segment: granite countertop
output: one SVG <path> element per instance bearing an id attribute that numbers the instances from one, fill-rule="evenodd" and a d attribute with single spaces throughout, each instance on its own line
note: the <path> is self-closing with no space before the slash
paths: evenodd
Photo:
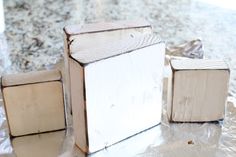
<path id="1" fill-rule="evenodd" d="M 180 0 L 176 1 L 170 0 L 55 0 L 5 0 L 4 3 L 6 28 L 5 33 L 7 41 L 9 57 L 12 64 L 7 70 L 12 73 L 16 72 L 29 71 L 41 69 L 57 63 L 62 60 L 63 48 L 63 27 L 70 24 L 90 22 L 117 20 L 144 18 L 152 24 L 155 32 L 159 37 L 166 41 L 167 46 L 177 45 L 184 42 L 196 39 L 201 39 L 204 46 L 205 58 L 222 58 L 228 63 L 231 69 L 231 75 L 229 95 L 236 97 L 236 6 L 226 6 L 208 3 L 202 0 Z M 0 35 L 0 41 L 4 39 L 3 35 Z"/>
<path id="2" fill-rule="evenodd" d="M 10 58 L 12 65 L 9 69 L 13 72 L 18 71 L 30 71 L 40 69 L 52 64 L 56 63 L 62 59 L 63 49 L 63 37 L 62 30 L 65 25 L 78 23 L 102 21 L 144 18 L 152 24 L 157 35 L 168 43 L 166 45 L 174 45 L 198 38 L 202 40 L 204 47 L 205 57 L 210 58 L 223 58 L 230 64 L 232 73 L 231 86 L 230 94 L 236 96 L 235 82 L 236 56 L 236 7 L 228 9 L 218 5 L 212 5 L 199 0 L 181 0 L 177 1 L 167 0 L 137 0 L 133 1 L 123 0 L 71 0 L 40 0 L 36 1 L 30 0 L 9 0 L 4 3 L 6 23 L 6 34 L 8 43 Z"/>

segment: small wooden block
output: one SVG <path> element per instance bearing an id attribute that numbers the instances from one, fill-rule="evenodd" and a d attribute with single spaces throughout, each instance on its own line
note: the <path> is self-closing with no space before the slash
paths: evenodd
<path id="1" fill-rule="evenodd" d="M 162 84 L 165 50 L 165 44 L 153 35 L 147 35 L 134 38 L 118 41 L 82 51 L 72 54 L 69 59 L 71 86 L 71 93 L 73 120 L 76 144 L 82 150 L 87 153 L 91 153 L 103 149 L 124 139 L 159 123 L 161 119 L 162 97 Z"/>
<path id="2" fill-rule="evenodd" d="M 17 74 L 7 75 L 2 77 L 2 89 L 4 102 L 11 136 L 19 136 L 38 133 L 59 130 L 65 128 L 64 102 L 63 95 L 63 89 L 61 81 L 61 75 L 59 71 L 55 70 L 51 71 L 45 71 L 33 72 L 22 74 Z"/>
<path id="3" fill-rule="evenodd" d="M 173 72 L 171 77 L 169 80 L 168 95 L 167 112 L 169 116 L 170 121 L 183 122 L 195 122 L 214 121 L 219 120 L 224 118 L 225 109 L 225 105 L 228 92 L 228 84 L 230 75 L 228 66 L 224 61 L 218 60 L 211 60 L 190 59 L 186 60 L 171 60 L 170 63 Z"/>
<path id="4" fill-rule="evenodd" d="M 62 146 L 65 138 L 65 131 L 58 131 L 60 132 L 47 133 L 34 135 L 21 137 L 14 138 L 12 141 L 12 145 L 15 153 L 17 157 L 57 157 L 61 151 Z"/>

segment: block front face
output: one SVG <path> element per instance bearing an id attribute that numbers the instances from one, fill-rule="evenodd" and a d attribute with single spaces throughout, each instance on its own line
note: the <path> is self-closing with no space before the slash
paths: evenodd
<path id="1" fill-rule="evenodd" d="M 172 116 L 172 121 L 212 121 L 222 119 L 224 116 L 224 111 L 227 94 L 228 88 L 229 72 L 226 70 L 181 70 L 179 71 L 175 71 L 173 75 L 174 75 L 173 93 Z"/>
<path id="2" fill-rule="evenodd" d="M 12 141 L 13 148 L 15 153 L 17 157 L 54 157 L 58 156 L 61 151 L 61 149 L 65 136 L 65 131 L 58 131 L 60 132 L 47 133 L 36 135 L 27 136 L 14 138 Z"/>
<path id="3" fill-rule="evenodd" d="M 86 98 L 88 128 L 89 152 L 94 152 L 137 133 L 159 123 L 161 119 L 162 93 L 162 74 L 164 63 L 164 57 L 165 47 L 163 43 L 158 45 L 155 45 L 129 53 L 92 63 L 85 66 L 85 76 Z"/>
<path id="4" fill-rule="evenodd" d="M 33 84 L 16 86 L 9 87 L 5 87 L 3 90 L 5 104 L 11 135 L 14 136 L 18 136 L 42 132 L 64 129 L 65 127 L 64 107 L 63 96 L 62 84 L 58 80 L 53 82 L 49 82 Z"/>

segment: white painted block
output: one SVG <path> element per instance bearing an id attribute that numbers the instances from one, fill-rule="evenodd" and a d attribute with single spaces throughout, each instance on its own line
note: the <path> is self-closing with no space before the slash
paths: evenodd
<path id="1" fill-rule="evenodd" d="M 61 81 L 61 75 L 59 71 L 55 70 L 51 71 L 43 71 L 35 72 L 20 74 L 15 74 L 7 75 L 2 77 L 2 88 L 3 96 L 6 112 L 8 122 L 11 136 L 19 136 L 44 132 L 59 130 L 65 128 L 64 102 L 63 95 L 63 89 Z"/>
<path id="2" fill-rule="evenodd" d="M 229 77 L 230 76 L 229 69 L 227 65 L 224 61 L 216 60 L 195 60 L 189 59 L 187 60 L 171 60 L 170 65 L 172 69 L 172 76 L 169 81 L 168 96 L 168 101 L 167 110 L 169 117 L 170 121 L 183 122 L 193 122 L 214 121 L 219 120 L 224 118 L 226 98 L 227 98 Z"/>
<path id="3" fill-rule="evenodd" d="M 90 153 L 103 149 L 124 139 L 159 123 L 161 119 L 162 97 L 162 84 L 165 50 L 165 44 L 152 35 L 148 35 L 133 39 L 129 39 L 115 42 L 112 44 L 80 52 L 72 55 L 69 60 L 70 64 L 71 90 L 74 129 L 77 146 L 85 152 Z"/>
<path id="4" fill-rule="evenodd" d="M 69 74 L 69 65 L 68 61 L 69 55 L 83 51 L 87 51 L 86 50 L 91 48 L 95 48 L 101 45 L 107 44 L 108 45 L 117 41 L 122 40 L 129 38 L 131 39 L 137 37 L 144 35 L 151 34 L 152 30 L 151 25 L 147 22 L 143 20 L 138 20 L 134 21 L 123 21 L 103 22 L 93 23 L 78 25 L 74 25 L 66 26 L 64 29 L 64 38 L 65 48 L 64 52 L 65 72 L 65 78 L 66 92 L 69 98 L 70 96 L 70 79 L 68 78 Z M 68 99 L 68 104 L 70 104 L 70 99 Z"/>

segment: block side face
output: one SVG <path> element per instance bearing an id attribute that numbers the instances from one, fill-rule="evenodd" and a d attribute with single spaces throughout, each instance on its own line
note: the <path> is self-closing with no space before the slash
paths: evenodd
<path id="1" fill-rule="evenodd" d="M 72 55 L 73 58 L 84 64 L 92 63 L 98 61 L 106 59 L 127 53 L 129 53 L 138 49 L 161 43 L 160 39 L 156 36 L 154 35 L 146 35 L 135 38 L 132 38 L 124 40 L 120 40 L 109 44 L 103 45 L 101 45 L 95 48 L 88 49 L 85 51 L 80 51 L 79 53 L 73 54 Z"/>
<path id="2" fill-rule="evenodd" d="M 4 88 L 3 93 L 5 104 L 10 130 L 12 136 L 18 136 L 36 133 L 64 129 L 65 127 L 64 103 L 63 96 L 63 91 L 61 82 L 57 81 L 53 82 L 42 83 L 27 85 L 10 87 Z"/>
<path id="3" fill-rule="evenodd" d="M 134 52 L 122 55 L 90 64 L 85 67 L 87 113 L 88 117 L 88 131 L 90 151 L 93 152 L 99 150 L 137 133 L 159 123 L 161 119 L 162 99 L 162 85 L 165 48 L 164 44 L 155 45 L 138 50 Z"/>
<path id="4" fill-rule="evenodd" d="M 65 33 L 72 35 L 81 34 L 89 33 L 100 32 L 109 31 L 125 29 L 137 28 L 144 27 L 151 27 L 151 26 L 147 21 L 143 20 L 138 20 L 134 21 L 123 21 L 109 22 L 91 23 L 86 24 L 82 25 L 74 25 L 66 26 L 64 29 Z"/>
<path id="5" fill-rule="evenodd" d="M 56 132 L 43 134 L 37 135 L 27 136 L 15 138 L 12 141 L 13 148 L 15 153 L 17 157 L 53 157 L 58 156 L 61 150 L 61 147 L 63 143 L 65 136 L 65 131 L 59 131 L 61 132 Z"/>
<path id="6" fill-rule="evenodd" d="M 225 104 L 228 91 L 229 72 L 226 70 L 200 70 L 194 71 L 186 70 L 188 71 L 182 70 L 184 71 L 179 71 L 175 72 L 174 78 L 173 104 L 172 117 L 173 121 L 190 121 L 188 122 L 194 121 L 198 122 L 203 121 L 213 121 L 218 120 L 224 118 Z"/>
<path id="7" fill-rule="evenodd" d="M 71 92 L 70 87 L 70 78 L 69 61 L 69 55 L 70 51 L 69 48 L 69 44 L 67 40 L 67 37 L 64 33 L 64 49 L 63 58 L 64 68 L 62 72 L 62 75 L 64 87 L 65 95 L 65 99 L 67 103 L 67 106 L 68 110 L 72 111 L 71 103 L 71 99 L 70 92 Z"/>
<path id="8" fill-rule="evenodd" d="M 169 120 L 172 120 L 172 109 L 173 93 L 173 80 L 174 80 L 172 70 L 171 73 L 168 77 L 167 80 L 167 105 L 166 103 L 167 107 L 167 115 Z"/>
<path id="9" fill-rule="evenodd" d="M 70 37 L 69 40 L 72 41 L 70 45 L 70 54 L 78 53 L 78 52 L 82 51 L 86 51 L 86 50 L 91 48 L 95 48 L 100 45 L 106 45 L 114 42 L 115 41 L 127 39 L 130 39 L 141 36 L 141 35 L 150 34 L 152 33 L 152 31 L 151 27 L 145 27 L 143 28 L 122 29 L 113 31 L 109 31 L 93 33 L 85 34 L 81 34 L 73 36 Z"/>
<path id="10" fill-rule="evenodd" d="M 72 112 L 73 116 L 73 125 L 75 137 L 76 145 L 85 152 L 89 151 L 88 150 L 87 136 L 86 138 L 87 133 L 85 113 L 86 107 L 85 109 L 84 90 L 84 70 L 77 62 L 70 58 L 69 61 L 70 69 L 71 93 Z"/>
<path id="11" fill-rule="evenodd" d="M 61 74 L 59 70 L 44 70 L 42 71 L 32 72 L 16 74 L 11 74 L 3 76 L 2 81 L 2 85 L 5 86 L 23 85 L 24 84 L 37 83 L 42 82 L 53 81 L 60 80 L 61 78 Z"/>

